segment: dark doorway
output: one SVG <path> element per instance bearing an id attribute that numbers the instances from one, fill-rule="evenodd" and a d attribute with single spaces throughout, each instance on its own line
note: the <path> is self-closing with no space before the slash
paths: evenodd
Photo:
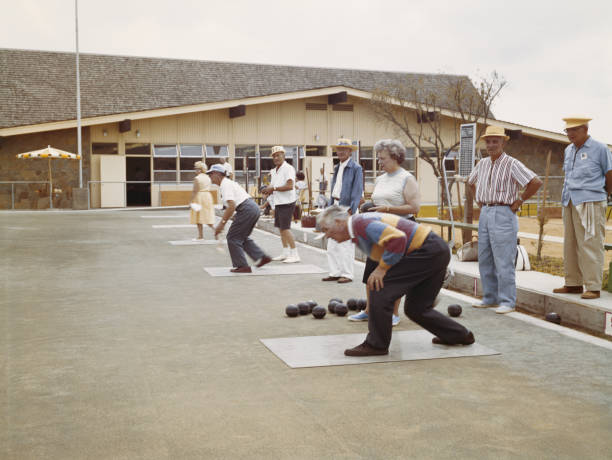
<path id="1" fill-rule="evenodd" d="M 146 157 L 126 157 L 126 183 L 127 206 L 151 206 L 151 183 L 129 183 L 134 182 L 150 181 L 151 176 L 150 169 L 150 158 Z"/>

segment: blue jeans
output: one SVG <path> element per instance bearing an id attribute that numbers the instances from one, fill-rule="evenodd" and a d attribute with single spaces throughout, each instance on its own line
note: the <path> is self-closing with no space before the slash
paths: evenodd
<path id="1" fill-rule="evenodd" d="M 515 267 L 517 251 L 518 218 L 511 210 L 509 206 L 483 206 L 480 214 L 478 236 L 478 256 L 480 276 L 483 289 L 483 303 L 489 305 L 495 305 L 515 307 L 516 299 Z"/>

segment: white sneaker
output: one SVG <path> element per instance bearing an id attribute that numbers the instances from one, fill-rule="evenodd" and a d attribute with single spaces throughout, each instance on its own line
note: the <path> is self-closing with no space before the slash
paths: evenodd
<path id="1" fill-rule="evenodd" d="M 515 311 L 515 309 L 514 307 L 506 306 L 499 306 L 495 311 L 495 313 L 499 314 L 503 314 L 510 313 Z"/>
<path id="2" fill-rule="evenodd" d="M 283 263 L 297 263 L 301 261 L 300 257 L 296 255 L 291 255 L 289 256 L 283 260 Z"/>
<path id="3" fill-rule="evenodd" d="M 397 326 L 400 322 L 401 320 L 400 316 L 393 315 L 392 318 L 392 327 L 393 327 Z"/>
<path id="4" fill-rule="evenodd" d="M 273 261 L 283 261 L 287 259 L 288 255 L 286 254 L 282 254 L 278 256 L 272 258 Z"/>

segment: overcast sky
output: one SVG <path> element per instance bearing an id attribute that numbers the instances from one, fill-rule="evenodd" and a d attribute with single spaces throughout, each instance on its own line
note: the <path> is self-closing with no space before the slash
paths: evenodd
<path id="1" fill-rule="evenodd" d="M 480 0 L 447 1 L 377 0 L 255 0 L 192 1 L 184 0 L 79 0 L 79 46 L 81 52 L 89 53 L 364 69 L 415 72 L 438 72 L 467 75 L 474 79 L 497 70 L 509 83 L 492 109 L 498 119 L 559 132 L 563 129 L 562 116 L 584 113 L 592 118 L 590 133 L 597 139 L 612 144 L 612 0 L 516 0 L 512 1 Z M 75 51 L 74 0 L 0 0 L 2 23 L 0 30 L 0 47 L 44 50 Z"/>

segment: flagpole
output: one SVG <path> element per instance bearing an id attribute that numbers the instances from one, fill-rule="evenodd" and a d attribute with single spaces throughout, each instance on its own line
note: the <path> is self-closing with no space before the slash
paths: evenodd
<path id="1" fill-rule="evenodd" d="M 76 77 L 77 85 L 76 89 L 77 101 L 77 138 L 79 161 L 79 188 L 83 188 L 82 167 L 82 151 L 81 128 L 81 112 L 80 89 L 79 57 L 79 45 L 78 22 L 78 0 L 75 0 L 75 23 L 76 45 Z"/>

